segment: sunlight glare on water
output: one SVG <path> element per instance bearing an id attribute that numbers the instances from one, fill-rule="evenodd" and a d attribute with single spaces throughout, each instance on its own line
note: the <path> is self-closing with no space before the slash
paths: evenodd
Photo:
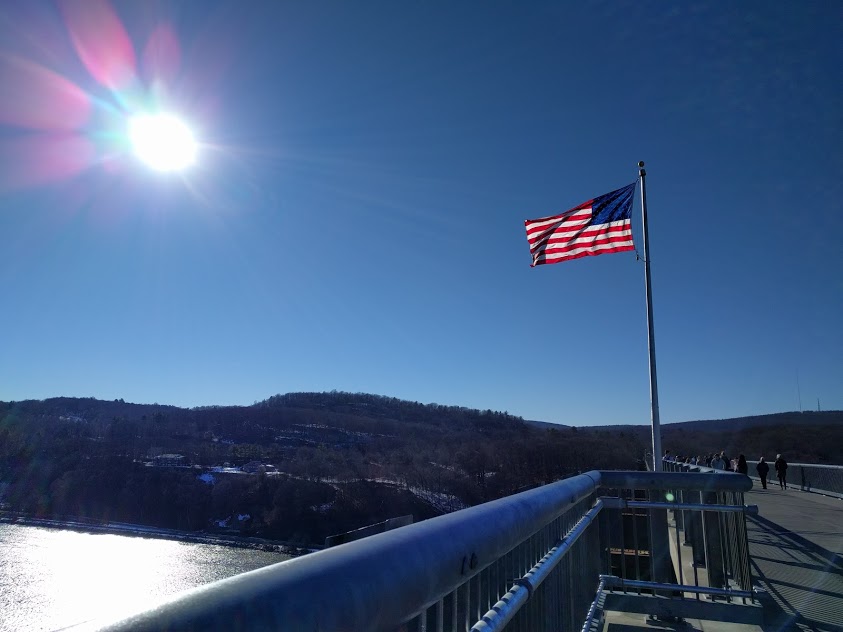
<path id="1" fill-rule="evenodd" d="M 120 616 L 145 608 L 166 597 L 190 588 L 288 559 L 282 554 L 229 547 L 104 534 L 90 534 L 0 523 L 0 631 L 54 630 L 94 619 Z"/>

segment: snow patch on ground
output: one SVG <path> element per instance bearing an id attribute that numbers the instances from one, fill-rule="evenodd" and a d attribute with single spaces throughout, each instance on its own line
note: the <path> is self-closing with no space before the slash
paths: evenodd
<path id="1" fill-rule="evenodd" d="M 458 497 L 449 494 L 434 492 L 415 487 L 408 488 L 415 496 L 431 505 L 436 509 L 444 513 L 448 513 L 466 508 L 466 506 Z"/>
<path id="2" fill-rule="evenodd" d="M 228 467 L 216 466 L 211 468 L 211 471 L 216 473 L 233 474 L 247 474 L 238 468 Z"/>
<path id="3" fill-rule="evenodd" d="M 213 524 L 221 528 L 229 528 L 234 517 L 235 516 L 229 516 L 224 519 L 216 519 L 212 520 Z M 250 514 L 236 514 L 236 522 L 243 522 L 251 518 Z"/>

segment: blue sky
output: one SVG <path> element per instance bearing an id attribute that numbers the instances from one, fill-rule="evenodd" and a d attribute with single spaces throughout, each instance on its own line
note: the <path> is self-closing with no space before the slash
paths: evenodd
<path id="1" fill-rule="evenodd" d="M 634 181 L 638 159 L 647 162 L 653 293 L 662 422 L 796 410 L 798 377 L 803 408 L 843 409 L 843 178 L 840 22 L 836 3 L 667 3 L 646 1 L 569 3 L 334 2 L 5 3 L 0 13 L 0 401 L 73 395 L 181 405 L 247 404 L 279 392 L 337 390 L 368 392 L 427 402 L 504 410 L 529 418 L 572 424 L 650 423 L 643 265 L 629 252 L 532 268 L 522 220 L 557 213 Z M 127 118 L 152 106 L 175 111 L 190 123 L 202 144 L 197 165 L 182 174 L 155 173 L 134 160 L 125 141 Z M 640 251 L 640 207 L 636 199 L 632 222 Z"/>

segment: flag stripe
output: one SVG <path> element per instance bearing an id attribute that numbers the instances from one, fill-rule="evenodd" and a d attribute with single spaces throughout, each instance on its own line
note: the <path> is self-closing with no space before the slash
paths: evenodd
<path id="1" fill-rule="evenodd" d="M 542 243 L 551 244 L 563 241 L 570 241 L 572 237 L 578 239 L 595 235 L 607 235 L 611 233 L 619 233 L 633 229 L 628 219 L 617 222 L 613 222 L 610 224 L 601 224 L 598 226 L 590 226 L 569 232 L 559 233 L 554 233 L 547 238 L 542 240 Z"/>
<path id="2" fill-rule="evenodd" d="M 629 244 L 624 246 L 615 246 L 613 247 L 605 246 L 594 248 L 585 248 L 579 249 L 575 252 L 550 256 L 540 255 L 534 258 L 534 266 L 546 263 L 553 263 L 580 258 L 587 256 L 628 251 L 634 250 L 634 245 L 630 241 Z"/>
<path id="3" fill-rule="evenodd" d="M 546 229 L 532 233 L 528 233 L 528 240 L 532 243 L 543 239 L 552 234 L 566 231 L 577 230 L 592 223 L 592 217 L 587 218 L 582 220 L 567 222 L 563 224 L 556 224 Z"/>
<path id="4" fill-rule="evenodd" d="M 556 232 L 549 235 L 544 239 L 531 242 L 531 253 L 538 248 L 555 243 L 565 243 L 587 238 L 597 235 L 620 234 L 626 233 L 631 236 L 631 225 L 629 220 L 622 220 L 617 222 L 613 222 L 597 226 L 587 226 L 574 231 Z"/>
<path id="5" fill-rule="evenodd" d="M 570 231 L 576 231 L 581 230 L 588 226 L 593 221 L 589 213 L 588 217 L 567 222 L 563 224 L 558 223 L 533 233 L 528 232 L 528 242 L 532 245 L 547 239 L 555 234 Z"/>
<path id="6" fill-rule="evenodd" d="M 561 223 L 571 220 L 587 219 L 591 217 L 592 211 L 591 206 L 583 209 L 577 209 L 554 217 L 537 220 L 525 220 L 525 226 L 528 234 L 532 233 L 540 228 L 547 227 L 554 224 Z"/>
<path id="7" fill-rule="evenodd" d="M 545 224 L 540 226 L 536 224 L 526 225 L 528 239 L 534 239 L 543 235 L 560 229 L 564 227 L 580 225 L 590 223 L 592 219 L 591 209 L 586 209 L 586 212 L 581 212 L 553 222 L 549 224 Z"/>
<path id="8" fill-rule="evenodd" d="M 586 239 L 569 242 L 544 248 L 542 252 L 550 253 L 551 252 L 563 252 L 585 246 L 596 246 L 609 243 L 616 243 L 631 242 L 632 238 L 631 234 L 626 234 L 622 235 L 617 235 L 609 236 L 601 235 Z"/>
<path id="9" fill-rule="evenodd" d="M 525 221 L 525 228 L 533 262 L 532 266 L 577 258 L 584 256 L 634 250 L 630 216 L 635 183 L 627 186 L 591 200 L 559 215 Z"/>
<path id="10" fill-rule="evenodd" d="M 564 252 L 582 247 L 597 246 L 609 243 L 619 243 L 630 242 L 632 238 L 631 234 L 610 236 L 602 235 L 594 236 L 590 238 L 557 244 L 547 247 L 533 253 L 534 257 L 543 253 L 555 253 Z"/>

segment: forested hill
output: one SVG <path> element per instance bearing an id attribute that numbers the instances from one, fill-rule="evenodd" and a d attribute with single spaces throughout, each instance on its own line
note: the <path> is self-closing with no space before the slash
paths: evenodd
<path id="1" fill-rule="evenodd" d="M 819 412 L 807 411 L 782 413 L 721 420 L 686 422 L 664 426 L 663 446 L 674 453 L 688 456 L 704 454 L 724 450 L 733 458 L 742 453 L 750 460 L 757 460 L 762 456 L 771 461 L 780 453 L 789 461 L 843 465 L 843 411 L 829 411 Z"/>
<path id="2" fill-rule="evenodd" d="M 674 455 L 699 456 L 725 450 L 732 457 L 742 453 L 750 460 L 756 460 L 761 456 L 770 459 L 781 452 L 789 461 L 843 465 L 843 411 L 801 412 L 792 411 L 772 414 L 713 420 L 700 420 L 661 425 L 663 447 L 670 450 Z M 637 425 L 633 426 L 612 426 L 594 427 L 587 430 L 604 436 L 619 431 L 634 435 L 642 440 L 649 441 L 651 426 Z"/>
<path id="3" fill-rule="evenodd" d="M 411 512 L 416 520 L 506 495 L 588 469 L 636 467 L 646 445 L 620 432 L 607 439 L 568 428 L 535 428 L 506 413 L 410 402 L 380 396 L 331 392 L 282 394 L 250 406 L 184 408 L 76 398 L 0 403 L 0 489 L 6 508 L 44 516 L 77 516 L 104 521 L 120 521 L 183 529 L 230 528 L 247 534 L 317 544 L 327 536 Z"/>
<path id="4" fill-rule="evenodd" d="M 532 423 L 506 413 L 411 402 L 373 395 L 335 392 L 280 394 L 250 406 L 215 406 L 191 408 L 79 398 L 56 398 L 40 401 L 0 402 L 0 501 L 6 508 L 44 516 L 74 516 L 192 530 L 216 529 L 317 544 L 326 536 L 410 512 L 418 519 L 503 496 L 585 470 L 637 468 L 650 442 L 649 426 L 625 426 L 594 428 Z M 784 452 L 790 460 L 843 464 L 843 413 L 780 414 L 775 416 L 663 425 L 664 447 L 680 454 L 699 454 L 725 449 L 731 456 L 743 452 L 750 458 Z"/>
<path id="5" fill-rule="evenodd" d="M 843 425 L 843 411 L 806 411 L 802 412 L 793 411 L 787 412 L 713 420 L 703 420 L 689 421 L 666 425 L 673 430 L 680 427 L 684 430 L 727 431 L 731 432 L 760 427 L 781 426 L 798 426 Z"/>

